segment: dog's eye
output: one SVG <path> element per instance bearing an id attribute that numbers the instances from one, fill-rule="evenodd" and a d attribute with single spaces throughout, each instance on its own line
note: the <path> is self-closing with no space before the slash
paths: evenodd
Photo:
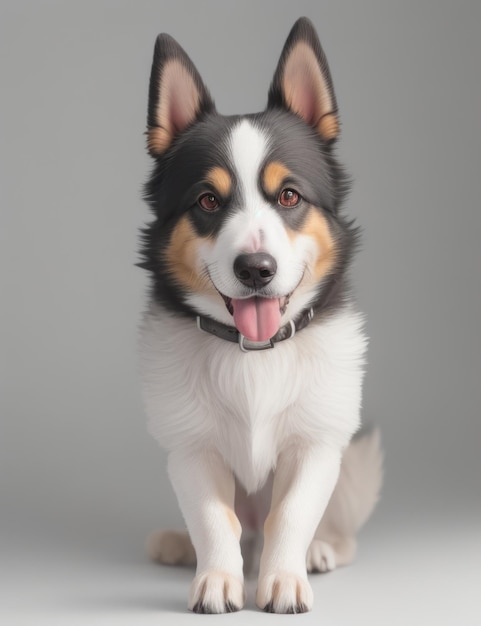
<path id="1" fill-rule="evenodd" d="M 297 206 L 300 200 L 299 194 L 295 190 L 287 188 L 283 190 L 280 194 L 278 198 L 278 202 L 281 206 L 289 208 Z"/>
<path id="2" fill-rule="evenodd" d="M 202 209 L 209 212 L 214 211 L 219 207 L 219 202 L 214 194 L 206 193 L 199 198 L 198 202 Z"/>

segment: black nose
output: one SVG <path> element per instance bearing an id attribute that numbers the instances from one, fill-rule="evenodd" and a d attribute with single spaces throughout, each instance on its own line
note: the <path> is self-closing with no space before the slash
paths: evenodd
<path id="1" fill-rule="evenodd" d="M 277 269 L 277 264 L 274 258 L 270 254 L 258 252 L 260 253 L 241 254 L 234 260 L 234 272 L 237 278 L 246 286 L 252 288 L 261 288 L 268 284 L 273 278 Z"/>

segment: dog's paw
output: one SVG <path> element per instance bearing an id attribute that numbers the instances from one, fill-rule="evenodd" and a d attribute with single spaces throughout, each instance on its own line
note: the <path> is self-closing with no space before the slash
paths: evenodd
<path id="1" fill-rule="evenodd" d="M 311 543 L 307 553 L 306 561 L 307 571 L 310 572 L 320 572 L 322 573 L 330 571 L 336 568 L 336 557 L 334 549 L 330 544 L 318 539 L 314 539 Z"/>
<path id="2" fill-rule="evenodd" d="M 278 572 L 264 576 L 259 582 L 256 600 L 257 605 L 266 612 L 277 613 L 287 613 L 292 614 L 299 613 L 303 613 L 311 610 L 313 603 L 313 595 L 311 587 L 307 579 L 298 576 L 287 572 Z"/>
<path id="3" fill-rule="evenodd" d="M 216 570 L 211 570 L 200 574 L 196 576 L 192 584 L 189 600 L 189 609 L 196 613 L 225 613 L 238 611 L 243 607 L 245 600 L 244 582 L 235 576 L 228 573 Z"/>
<path id="4" fill-rule="evenodd" d="M 151 560 L 166 565 L 195 565 L 196 561 L 195 552 L 187 531 L 164 530 L 160 530 L 151 534 L 147 540 L 146 549 Z"/>

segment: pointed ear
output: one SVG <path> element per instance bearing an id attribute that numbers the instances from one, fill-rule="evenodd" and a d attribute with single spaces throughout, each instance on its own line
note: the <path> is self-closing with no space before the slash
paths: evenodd
<path id="1" fill-rule="evenodd" d="M 197 70 L 188 56 L 175 40 L 167 34 L 160 34 L 157 39 L 155 48 L 150 80 L 149 94 L 147 143 L 149 152 L 153 156 L 159 156 L 167 150 L 176 136 L 183 132 L 190 125 L 204 114 L 215 109 L 214 103 Z"/>
<path id="2" fill-rule="evenodd" d="M 339 125 L 336 101 L 331 78 L 326 58 L 313 25 L 307 18 L 300 18 L 294 25 L 285 44 L 269 91 L 268 102 L 268 107 L 276 108 L 280 107 L 285 108 L 295 113 L 311 126 L 315 128 L 325 141 L 335 140 L 339 133 Z"/>

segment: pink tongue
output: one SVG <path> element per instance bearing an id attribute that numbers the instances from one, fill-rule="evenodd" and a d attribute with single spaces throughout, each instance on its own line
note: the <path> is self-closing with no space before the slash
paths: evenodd
<path id="1" fill-rule="evenodd" d="M 279 329 L 281 315 L 279 305 L 279 299 L 275 298 L 266 298 L 252 297 L 247 299 L 232 299 L 233 315 L 235 325 L 238 331 L 248 339 L 252 341 L 266 341 L 275 335 Z"/>

